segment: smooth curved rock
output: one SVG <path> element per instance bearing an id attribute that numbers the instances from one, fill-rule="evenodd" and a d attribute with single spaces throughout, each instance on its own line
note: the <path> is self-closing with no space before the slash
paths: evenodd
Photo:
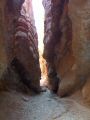
<path id="1" fill-rule="evenodd" d="M 78 89 L 82 88 L 80 86 L 84 84 L 88 76 L 90 76 L 90 30 L 90 1 L 88 0 L 79 0 L 81 1 L 75 0 L 65 0 L 67 1 L 61 0 L 51 0 L 51 2 L 49 5 L 48 2 L 44 3 L 46 13 L 48 13 L 49 14 L 45 15 L 45 28 L 44 47 L 44 58 L 46 59 L 48 66 L 48 77 L 51 79 L 47 79 L 50 81 L 51 88 L 55 88 L 54 87 L 57 82 L 55 82 L 58 75 L 59 79 L 58 86 L 57 85 L 58 93 L 59 94 L 64 94 L 60 96 L 63 96 L 67 94 L 67 93 L 71 95 L 72 91 L 76 91 L 76 87 Z M 56 75 L 52 78 L 50 78 L 50 75 L 54 76 L 53 75 L 55 74 Z M 72 74 L 73 72 L 73 68 L 74 70 L 74 74 Z M 50 21 L 48 20 L 50 17 Z M 48 38 L 48 34 L 50 34 L 49 36 Z M 51 25 L 50 26 L 50 27 L 47 26 Z M 69 9 L 68 7 L 69 5 Z M 54 86 L 53 84 L 54 82 Z"/>
<path id="2" fill-rule="evenodd" d="M 90 78 L 88 78 L 85 84 L 85 85 L 82 90 L 82 94 L 85 101 L 85 102 L 90 104 Z"/>
<path id="3" fill-rule="evenodd" d="M 58 89 L 60 81 L 66 72 L 70 70 L 74 62 L 74 58 L 72 54 L 72 46 L 71 48 L 72 42 L 72 23 L 68 15 L 68 0 L 67 1 L 59 0 L 54 1 L 54 0 L 49 1 L 52 3 L 48 4 L 46 0 L 45 12 L 49 14 L 45 15 L 45 28 L 44 45 L 44 58 L 46 59 L 48 66 L 48 76 L 50 78 L 48 78 L 51 88 L 55 88 L 53 87 L 57 86 L 57 90 Z M 50 77 L 51 75 L 49 75 L 50 74 L 55 77 Z M 57 76 L 59 80 L 57 81 Z M 50 7 L 47 7 L 48 6 Z"/>
<path id="4" fill-rule="evenodd" d="M 69 14 L 72 21 L 73 31 L 72 44 L 73 54 L 75 58 L 75 61 L 77 65 L 77 74 L 81 75 L 82 76 L 88 76 L 90 73 L 90 33 L 89 35 L 90 31 L 90 6 L 89 8 L 90 4 L 90 1 L 88 0 L 85 1 L 85 0 L 80 1 L 76 0 L 72 0 L 72 1 L 70 0 L 69 5 Z"/>

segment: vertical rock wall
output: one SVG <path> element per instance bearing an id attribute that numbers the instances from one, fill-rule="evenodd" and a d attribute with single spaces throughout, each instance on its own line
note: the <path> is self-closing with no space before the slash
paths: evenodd
<path id="1" fill-rule="evenodd" d="M 49 5 L 48 2 L 44 0 L 44 5 L 46 13 L 45 18 L 45 29 L 44 46 L 44 58 L 45 58 L 47 62 L 48 72 L 48 76 L 50 84 L 50 88 L 56 91 L 57 90 L 59 86 L 58 86 L 61 79 L 67 71 L 71 68 L 74 61 L 74 57 L 72 55 L 72 50 L 71 46 L 72 40 L 72 24 L 70 19 L 68 15 L 68 0 L 64 1 L 66 0 L 49 0 Z M 46 2 L 46 6 L 45 4 Z M 67 68 L 66 66 L 67 64 Z"/>
<path id="2" fill-rule="evenodd" d="M 1 0 L 0 3 L 0 77 L 2 75 L 7 66 L 7 62 L 6 58 L 7 60 L 5 48 L 5 43 L 4 38 L 5 40 L 5 35 L 4 22 L 4 18 L 5 20 L 4 15 L 4 7 L 2 6 L 5 6 L 5 1 Z"/>
<path id="3" fill-rule="evenodd" d="M 72 1 L 70 0 L 69 5 L 69 15 L 72 21 L 73 30 L 72 30 L 73 32 L 72 41 L 73 39 L 72 44 L 73 54 L 75 57 L 75 62 L 76 66 L 75 71 L 78 78 L 85 81 L 86 82 L 84 86 L 82 91 L 83 95 L 83 96 L 87 102 L 90 102 L 90 97 L 89 92 L 90 94 L 90 87 L 89 89 L 90 83 L 90 1 L 88 0 L 72 0 Z"/>
<path id="4" fill-rule="evenodd" d="M 3 17 L 0 17 L 4 19 L 3 24 L 2 22 L 3 27 L 1 28 L 5 29 L 4 35 L 4 39 L 2 40 L 6 43 L 2 47 L 5 51 L 6 54 L 3 55 L 7 58 L 4 59 L 7 61 L 5 71 L 4 71 L 2 76 L 0 76 L 2 81 L 3 78 L 4 80 L 4 84 L 6 79 L 6 81 L 10 81 L 9 83 L 15 79 L 15 75 L 14 74 L 14 78 L 9 74 L 11 71 L 19 76 L 19 78 L 27 87 L 32 88 L 37 91 L 39 90 L 40 84 L 39 79 L 40 81 L 41 73 L 39 63 L 38 44 L 38 38 L 35 26 L 35 21 L 34 21 L 32 5 L 32 0 L 6 0 L 2 7 L 3 11 L 4 12 L 0 12 L 3 14 Z M 17 80 L 17 77 L 16 78 Z"/>
<path id="5" fill-rule="evenodd" d="M 49 84 L 50 82 L 49 88 L 53 90 L 57 90 L 58 91 L 58 95 L 63 96 L 68 95 L 80 88 L 85 82 L 89 76 L 90 72 L 90 34 L 89 36 L 90 31 L 89 27 L 90 19 L 89 21 L 90 17 L 89 11 L 90 12 L 89 6 L 90 4 L 89 0 L 86 1 L 82 0 L 81 1 L 75 0 L 44 0 L 43 3 L 44 3 L 44 7 L 46 12 L 45 17 L 45 28 L 44 47 L 44 58 L 46 59 L 47 63 L 48 72 L 48 76 Z M 69 9 L 68 7 L 69 5 Z"/>
<path id="6" fill-rule="evenodd" d="M 5 28 L 4 24 L 5 22 L 4 11 L 5 5 L 5 1 L 1 0 L 0 3 L 0 78 L 2 76 L 7 67 L 7 54 L 5 48 Z M 1 83 L 1 79 L 0 81 L 0 88 L 2 88 L 3 87 Z"/>

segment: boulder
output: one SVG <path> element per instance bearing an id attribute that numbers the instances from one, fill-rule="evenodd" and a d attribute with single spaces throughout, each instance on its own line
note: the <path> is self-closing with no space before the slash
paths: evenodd
<path id="1" fill-rule="evenodd" d="M 85 84 L 85 85 L 82 90 L 82 95 L 84 99 L 85 102 L 90 104 L 90 78 L 88 78 Z"/>

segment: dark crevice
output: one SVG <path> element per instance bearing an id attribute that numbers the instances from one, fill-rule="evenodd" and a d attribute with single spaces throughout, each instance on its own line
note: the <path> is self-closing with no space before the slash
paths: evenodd
<path id="1" fill-rule="evenodd" d="M 20 81 L 24 83 L 24 86 L 25 84 L 28 88 L 33 90 L 34 92 L 39 93 L 40 91 L 40 89 L 35 87 L 35 86 L 32 85 L 32 79 L 30 79 L 30 75 L 29 74 L 25 69 L 24 67 L 17 58 L 14 58 L 11 63 L 11 69 L 12 67 L 14 71 L 19 75 L 20 79 Z"/>

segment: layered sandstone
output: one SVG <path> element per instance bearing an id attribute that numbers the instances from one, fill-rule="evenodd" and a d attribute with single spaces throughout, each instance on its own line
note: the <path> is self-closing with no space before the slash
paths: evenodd
<path id="1" fill-rule="evenodd" d="M 16 75 L 13 76 L 14 73 L 18 75 L 20 80 L 17 81 L 19 81 L 21 80 L 24 84 L 30 88 L 32 88 L 37 91 L 39 89 L 40 85 L 40 80 L 41 74 L 39 62 L 38 45 L 38 38 L 35 26 L 34 15 L 33 17 L 32 1 L 30 0 L 22 0 L 18 1 L 12 0 L 11 1 L 7 0 L 8 1 L 1 1 L 2 8 L 1 15 L 4 15 L 0 18 L 5 19 L 1 21 L 4 23 L 1 23 L 2 27 L 3 31 L 4 29 L 6 30 L 1 32 L 3 32 L 0 37 L 2 41 L 2 37 L 5 44 L 1 43 L 2 48 L 0 50 L 2 50 L 0 53 L 3 54 L 3 55 L 0 63 L 5 66 L 5 64 L 6 63 L 6 66 L 4 70 L 2 69 L 3 76 L 0 76 L 1 79 L 4 79 L 4 84 L 6 79 L 6 81 L 14 80 Z M 11 73 L 11 77 L 9 73 L 11 71 L 14 71 L 12 72 Z M 3 58 L 7 62 L 4 63 L 4 62 Z M 5 52 L 5 53 L 2 52 L 6 51 Z M 0 43 L 2 42 L 1 40 Z M 9 72 L 8 71 L 9 69 Z M 16 78 L 17 80 L 17 77 Z"/>

